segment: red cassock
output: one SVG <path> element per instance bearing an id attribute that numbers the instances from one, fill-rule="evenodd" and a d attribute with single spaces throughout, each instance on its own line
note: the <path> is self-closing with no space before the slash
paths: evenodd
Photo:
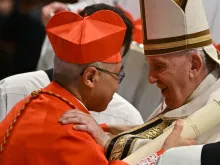
<path id="1" fill-rule="evenodd" d="M 72 95 L 57 83 L 53 82 L 50 85 L 40 91 L 34 92 L 28 97 L 18 103 L 0 124 L 0 142 L 1 146 L 0 159 L 0 165 L 108 165 L 106 164 L 115 165 L 126 165 L 128 164 L 122 161 L 117 161 L 109 163 L 105 157 L 104 152 L 104 148 L 96 143 L 94 139 L 87 133 L 73 130 L 73 124 L 66 125 L 62 125 L 57 121 L 63 113 L 75 107 L 81 111 L 89 114 L 88 110 Z"/>

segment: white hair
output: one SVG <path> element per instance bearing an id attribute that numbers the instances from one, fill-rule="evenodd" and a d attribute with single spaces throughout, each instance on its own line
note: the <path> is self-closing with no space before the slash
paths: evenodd
<path id="1" fill-rule="evenodd" d="M 56 56 L 54 58 L 54 68 L 53 79 L 59 83 L 63 85 L 70 84 L 74 85 L 78 85 L 79 81 L 79 79 L 83 71 L 87 68 L 91 66 L 97 67 L 103 69 L 104 69 L 107 67 L 109 67 L 109 65 L 101 62 L 97 62 L 86 64 L 80 65 L 82 64 L 74 64 L 65 62 L 60 59 Z"/>
<path id="2" fill-rule="evenodd" d="M 210 72 L 214 69 L 218 67 L 217 63 L 210 58 L 212 57 L 210 57 L 201 49 L 192 49 L 187 51 L 189 52 L 188 53 L 192 55 L 193 54 L 198 54 L 202 59 L 204 63 L 206 68 L 207 68 L 208 72 Z"/>

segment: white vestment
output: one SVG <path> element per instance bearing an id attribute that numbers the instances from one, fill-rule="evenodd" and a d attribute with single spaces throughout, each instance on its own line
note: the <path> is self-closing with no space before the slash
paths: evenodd
<path id="1" fill-rule="evenodd" d="M 164 114 L 164 117 L 171 118 L 173 117 L 178 118 L 185 117 L 190 115 L 205 105 L 213 101 L 214 100 L 220 101 L 220 81 L 219 76 L 220 78 L 220 73 L 219 68 L 209 74 L 192 94 L 184 105 L 178 108 L 168 112 Z M 217 125 L 217 126 L 210 130 L 204 134 L 203 134 L 197 139 L 197 143 L 200 144 L 210 143 L 220 141 L 220 125 Z M 154 112 L 149 119 L 150 119 L 156 116 L 164 110 L 166 109 L 166 107 L 165 103 L 162 103 Z M 201 121 L 202 123 L 202 118 Z"/>

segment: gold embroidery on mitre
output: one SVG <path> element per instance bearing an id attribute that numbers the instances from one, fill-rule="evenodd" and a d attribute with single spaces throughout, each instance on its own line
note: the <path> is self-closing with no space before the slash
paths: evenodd
<path id="1" fill-rule="evenodd" d="M 203 43 L 203 42 L 212 40 L 211 35 L 209 34 L 206 35 L 193 38 L 191 38 L 184 40 L 171 42 L 156 44 L 150 44 L 144 45 L 144 49 L 147 50 L 155 50 L 166 49 L 178 47 L 184 46 L 192 44 Z"/>
<path id="2" fill-rule="evenodd" d="M 188 1 L 189 0 L 172 0 L 184 11 L 185 11 L 186 5 Z"/>

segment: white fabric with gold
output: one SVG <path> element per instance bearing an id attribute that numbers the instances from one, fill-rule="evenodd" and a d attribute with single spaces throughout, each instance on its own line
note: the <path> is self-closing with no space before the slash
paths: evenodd
<path id="1" fill-rule="evenodd" d="M 180 52 L 180 51 L 192 49 L 201 48 L 214 60 L 219 63 L 220 61 L 216 50 L 212 43 L 212 38 L 210 34 L 209 27 L 206 17 L 205 11 L 201 0 L 145 0 L 141 0 L 141 8 L 142 18 L 144 37 L 144 45 L 145 55 L 164 55 L 168 53 Z"/>
<path id="2" fill-rule="evenodd" d="M 169 118 L 180 118 L 191 115 L 191 114 L 195 112 L 202 107 L 211 102 L 214 100 L 216 100 L 220 101 L 220 78 L 219 80 L 220 73 L 219 69 L 216 69 L 205 78 L 205 79 L 200 85 L 194 92 L 187 101 L 186 104 L 178 108 L 168 112 L 164 114 L 164 117 Z M 201 135 L 197 140 L 198 144 L 209 143 L 220 141 L 220 125 L 217 125 L 217 126 L 210 130 L 205 134 Z M 149 119 L 153 118 L 162 112 L 166 109 L 166 107 L 165 103 L 162 103 L 155 111 L 151 117 Z M 201 121 L 205 120 L 206 119 L 201 119 Z"/>
<path id="3" fill-rule="evenodd" d="M 162 55 L 175 52 L 191 49 L 203 49 L 216 63 L 220 64 L 219 55 L 217 51 L 212 44 L 212 39 L 209 31 L 209 27 L 207 22 L 202 0 L 141 0 L 141 6 L 143 23 L 144 35 L 144 39 L 145 55 L 149 56 L 152 55 Z M 220 90 L 218 83 L 219 83 L 219 76 L 220 70 L 216 68 L 216 70 L 209 74 L 187 101 L 186 104 L 178 108 L 164 114 L 164 117 L 171 118 L 169 117 L 174 117 L 178 118 L 190 115 L 214 99 L 220 100 L 220 93 L 218 89 Z M 216 128 L 211 130 L 207 134 L 200 137 L 198 142 L 201 143 L 214 142 L 220 139 L 220 129 Z M 162 103 L 155 111 L 150 118 L 154 117 L 163 111 L 166 107 L 165 103 Z"/>
<path id="4" fill-rule="evenodd" d="M 159 56 L 171 53 L 194 49 L 198 49 L 202 50 L 218 64 L 220 64 L 219 55 L 213 45 L 203 5 L 201 0 L 140 0 L 141 4 L 142 19 L 144 35 L 144 45 L 145 55 L 150 56 Z M 213 100 L 220 100 L 220 69 L 218 68 L 210 73 L 188 99 L 185 104 L 178 108 L 167 111 L 165 103 L 162 103 L 149 119 L 152 120 L 162 114 L 162 118 L 168 120 L 182 118 L 189 116 L 193 116 L 195 117 L 194 122 L 188 122 L 192 124 L 191 131 L 197 132 L 199 135 L 190 136 L 194 134 L 189 132 L 189 130 L 183 130 L 182 136 L 188 138 L 197 137 L 197 144 L 216 142 L 220 140 L 220 126 L 218 114 L 219 112 L 219 106 L 208 107 Z M 125 159 L 128 162 L 132 165 L 136 163 L 147 154 L 152 154 L 161 148 L 164 141 L 170 132 L 165 129 L 163 134 L 157 137 L 157 138 L 150 142 L 146 139 L 147 144 L 138 149 L 141 143 L 143 146 L 143 140 L 137 140 L 131 151 L 137 150 Z M 206 114 L 201 115 L 199 109 L 206 109 Z M 193 115 L 197 114 L 197 117 Z"/>
<path id="5" fill-rule="evenodd" d="M 138 127 L 118 135 L 118 136 L 112 138 L 107 147 L 107 158 L 110 160 L 121 159 L 125 158 L 124 155 L 129 155 L 133 153 L 142 146 L 146 145 L 154 139 L 161 135 L 166 128 L 174 121 L 179 118 L 184 118 L 192 114 L 197 111 L 204 106 L 216 100 L 220 101 L 220 72 L 218 67 L 217 69 L 211 72 L 203 81 L 199 86 L 193 93 L 183 106 L 173 110 L 165 113 L 162 111 L 166 109 L 165 103 L 162 103 L 148 121 L 144 124 Z M 200 135 L 197 139 L 198 144 L 202 144 L 220 141 L 220 123 L 215 126 L 210 128 L 204 133 Z M 211 116 L 208 118 L 203 118 L 205 117 L 198 118 L 199 122 L 207 122 L 209 125 L 210 119 L 212 120 Z M 151 153 L 151 147 L 147 150 Z M 146 150 L 142 153 L 146 156 Z M 163 143 L 163 141 L 160 141 L 159 144 Z M 140 156 L 140 153 L 136 154 Z M 132 160 L 137 160 L 136 158 Z M 129 151 L 126 149 L 129 148 Z"/>
<path id="6" fill-rule="evenodd" d="M 144 35 L 144 43 L 145 55 L 149 56 L 154 55 L 160 55 L 192 49 L 203 49 L 218 65 L 220 62 L 218 53 L 212 44 L 212 39 L 209 31 L 209 27 L 207 22 L 202 0 L 141 0 L 141 8 L 143 25 Z M 220 100 L 220 69 L 217 68 L 207 76 L 199 86 L 192 94 L 183 106 L 164 113 L 162 112 L 167 109 L 164 102 L 156 109 L 149 119 L 152 119 L 162 113 L 164 118 L 183 118 L 190 115 L 214 100 Z M 198 144 L 216 142 L 220 140 L 220 123 L 205 133 L 198 137 L 197 140 Z M 201 122 L 205 122 L 208 118 L 200 118 Z"/>
<path id="7" fill-rule="evenodd" d="M 220 103 L 216 101 L 213 101 L 195 112 L 182 120 L 184 120 L 184 127 L 181 136 L 185 139 L 194 139 L 198 138 L 207 132 L 215 127 L 219 127 L 220 125 Z M 131 165 L 135 165 L 142 159 L 147 156 L 149 156 L 153 154 L 161 149 L 165 140 L 169 136 L 173 129 L 173 127 L 175 123 L 172 124 L 172 125 L 165 130 L 164 129 L 164 133 L 159 136 L 152 141 L 147 144 L 146 145 L 134 148 L 132 148 L 137 150 L 134 153 L 130 155 L 126 158 L 123 160 L 125 161 Z M 202 121 L 201 123 L 201 119 L 205 119 Z M 206 117 L 209 116 L 208 118 Z"/>

